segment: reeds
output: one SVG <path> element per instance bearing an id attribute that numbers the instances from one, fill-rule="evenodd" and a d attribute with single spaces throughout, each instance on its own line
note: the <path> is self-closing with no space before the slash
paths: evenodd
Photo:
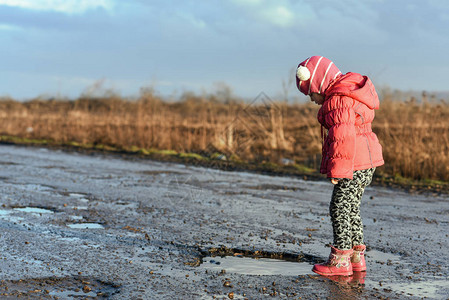
<path id="1" fill-rule="evenodd" d="M 53 141 L 61 143 L 74 143 L 86 145 L 104 145 L 126 150 L 141 149 L 159 149 L 198 153 L 211 156 L 220 153 L 229 158 L 258 163 L 263 162 L 273 162 L 278 163 L 288 161 L 319 169 L 321 146 L 320 127 L 316 119 L 318 107 L 311 104 L 288 104 L 284 102 L 263 100 L 249 105 L 240 101 L 219 102 L 212 96 L 184 95 L 179 101 L 169 103 L 151 93 L 144 93 L 137 101 L 113 97 L 98 99 L 80 98 L 74 101 L 50 100 L 35 100 L 21 103 L 8 99 L 0 100 L 0 134 L 10 136 Z M 444 102 L 414 101 L 396 101 L 391 95 L 385 94 L 373 126 L 381 142 L 386 165 L 380 169 L 384 174 L 411 178 L 449 181 L 449 105 Z"/>

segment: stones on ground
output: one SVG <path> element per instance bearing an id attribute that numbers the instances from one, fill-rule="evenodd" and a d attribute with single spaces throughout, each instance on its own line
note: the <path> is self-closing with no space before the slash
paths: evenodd
<path id="1" fill-rule="evenodd" d="M 228 287 L 232 288 L 233 286 L 229 280 L 228 280 L 224 282 L 223 285 L 224 287 Z"/>

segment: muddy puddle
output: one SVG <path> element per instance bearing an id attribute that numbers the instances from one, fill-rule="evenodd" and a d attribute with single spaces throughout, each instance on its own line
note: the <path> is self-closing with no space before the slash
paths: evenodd
<path id="1" fill-rule="evenodd" d="M 203 258 L 203 264 L 199 267 L 202 269 L 220 272 L 220 271 L 225 269 L 226 273 L 231 273 L 247 275 L 275 275 L 292 276 L 312 274 L 311 268 L 314 266 L 305 262 L 291 262 L 277 259 L 263 258 L 255 258 L 239 256 L 226 256 L 224 257 L 207 257 Z"/>
<path id="2" fill-rule="evenodd" d="M 374 280 L 369 272 L 356 272 L 351 276 L 319 276 L 312 272 L 313 262 L 292 261 L 262 257 L 247 257 L 240 255 L 234 255 L 232 256 L 209 256 L 203 257 L 202 262 L 198 268 L 207 272 L 213 272 L 219 274 L 237 274 L 242 275 L 265 276 L 275 275 L 282 276 L 303 276 L 307 275 L 328 280 L 336 284 L 341 288 L 354 289 L 358 289 L 362 286 L 373 287 L 384 292 L 388 292 L 407 297 L 419 297 L 433 299 L 446 299 L 449 295 L 445 295 L 444 291 L 449 289 L 449 282 L 443 278 L 437 278 L 433 280 L 420 281 L 411 283 L 409 282 L 398 282 L 385 280 L 385 282 Z M 386 253 L 376 250 L 372 250 L 367 257 L 378 262 L 393 263 L 399 262 L 401 256 L 394 254 Z"/>
<path id="3" fill-rule="evenodd" d="M 63 278 L 55 277 L 49 278 L 24 279 L 18 280 L 2 280 L 0 283 L 1 297 L 9 299 L 17 298 L 36 299 L 107 299 L 113 295 L 118 293 L 121 289 L 117 285 L 90 278 L 79 278 L 67 277 Z"/>
<path id="4" fill-rule="evenodd" d="M 383 289 L 390 290 L 400 293 L 408 297 L 412 296 L 433 299 L 449 299 L 449 294 L 444 294 L 449 288 L 449 280 L 442 278 L 434 280 L 410 283 L 387 283 L 383 284 Z"/>
<path id="5" fill-rule="evenodd" d="M 246 250 L 221 246 L 217 248 L 211 248 L 202 251 L 203 257 L 202 262 L 199 266 L 200 269 L 222 272 L 246 275 L 275 275 L 292 276 L 313 274 L 311 270 L 313 265 L 317 261 L 317 257 L 308 255 L 283 252 L 278 253 L 274 252 L 255 250 Z"/>

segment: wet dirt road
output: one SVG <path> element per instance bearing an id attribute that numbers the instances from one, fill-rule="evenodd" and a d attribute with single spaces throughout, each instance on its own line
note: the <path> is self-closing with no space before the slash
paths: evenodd
<path id="1" fill-rule="evenodd" d="M 239 172 L 230 172 L 109 155 L 89 155 L 44 149 L 0 145 L 0 297 L 14 299 L 19 296 L 40 299 L 100 298 L 121 299 L 317 299 L 385 299 L 422 298 L 449 299 L 449 238 L 449 202 L 447 196 L 410 195 L 400 191 L 376 187 L 367 187 L 362 206 L 366 241 L 369 248 L 367 255 L 368 271 L 365 278 L 361 274 L 332 280 L 310 272 L 313 263 L 326 259 L 330 249 L 324 246 L 333 240 L 328 211 L 332 185 L 323 181 L 307 181 L 290 177 L 278 177 Z"/>

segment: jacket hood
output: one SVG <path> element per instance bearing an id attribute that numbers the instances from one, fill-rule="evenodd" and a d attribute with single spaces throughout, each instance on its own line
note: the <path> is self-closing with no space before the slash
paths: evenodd
<path id="1" fill-rule="evenodd" d="M 363 76 L 357 73 L 348 72 L 350 73 L 339 76 L 329 87 L 325 92 L 326 98 L 330 96 L 338 95 L 342 95 L 350 97 L 366 105 L 371 109 L 379 109 L 379 99 L 374 87 L 371 81 L 367 76 Z"/>

